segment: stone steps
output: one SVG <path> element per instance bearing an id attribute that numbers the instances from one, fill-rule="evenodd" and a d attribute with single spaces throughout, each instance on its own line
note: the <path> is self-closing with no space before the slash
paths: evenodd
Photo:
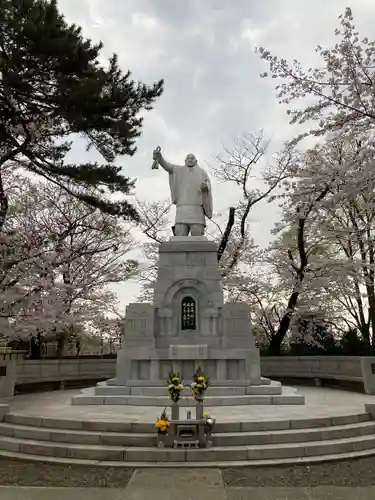
<path id="1" fill-rule="evenodd" d="M 48 417 L 37 417 L 32 415 L 12 413 L 7 413 L 2 422 L 22 426 L 27 426 L 33 428 L 42 428 L 69 430 L 105 432 L 126 433 L 148 433 L 155 434 L 154 422 L 128 422 L 120 420 L 113 421 L 105 420 L 77 420 L 64 418 Z M 370 414 L 365 412 L 357 414 L 341 415 L 329 417 L 303 418 L 288 420 L 281 419 L 272 421 L 237 421 L 217 422 L 215 426 L 215 434 L 222 433 L 257 432 L 282 431 L 292 429 L 311 429 L 320 428 L 323 430 L 330 427 L 335 426 L 355 425 L 364 422 L 372 422 Z"/>
<path id="2" fill-rule="evenodd" d="M 271 460 L 276 461 L 280 459 L 303 458 L 322 456 L 333 454 L 342 454 L 373 449 L 375 454 L 375 435 L 366 435 L 357 437 L 327 440 L 323 442 L 307 442 L 243 446 L 217 446 L 205 449 L 172 449 L 152 447 L 135 447 L 111 446 L 52 442 L 15 438 L 4 436 L 0 436 L 0 455 L 2 451 L 61 458 L 70 458 L 84 460 L 124 462 L 129 466 L 136 462 L 146 462 L 153 463 L 162 462 L 166 463 L 173 462 L 221 462 Z"/>
<path id="3" fill-rule="evenodd" d="M 238 396 L 253 395 L 282 395 L 282 385 L 278 382 L 272 382 L 272 384 L 255 386 L 239 386 L 229 387 L 223 386 L 221 387 L 217 386 L 209 387 L 206 397 Z M 166 391 L 165 387 L 135 387 L 113 386 L 102 383 L 94 387 L 94 396 L 137 396 L 166 397 Z M 191 391 L 188 386 L 183 390 L 183 395 L 189 394 Z"/>
<path id="4" fill-rule="evenodd" d="M 138 469 L 143 468 L 179 468 L 220 468 L 245 467 L 264 467 L 271 466 L 312 464 L 317 463 L 336 462 L 346 460 L 352 460 L 367 457 L 375 456 L 375 449 L 371 449 L 367 450 L 326 455 L 319 455 L 310 457 L 290 458 L 282 458 L 275 460 L 236 460 L 229 462 L 225 461 L 205 462 L 126 462 L 98 460 L 89 460 L 70 458 L 60 458 L 37 455 L 26 454 L 0 450 L 0 456 L 14 460 L 72 465 L 84 465 L 90 467 L 94 466 L 132 468 Z"/>
<path id="5" fill-rule="evenodd" d="M 238 406 L 261 405 L 305 405 L 305 400 L 304 396 L 293 392 L 292 388 L 283 388 L 282 394 L 274 395 L 255 394 L 251 395 L 246 394 L 230 396 L 212 396 L 206 395 L 205 402 L 206 407 L 219 406 Z M 94 389 L 84 389 L 81 394 L 72 397 L 72 405 L 116 405 L 139 406 L 165 407 L 170 405 L 170 399 L 168 395 L 162 396 L 126 395 L 96 395 Z M 193 397 L 182 396 L 179 403 L 180 407 L 190 407 L 195 405 Z"/>
<path id="6" fill-rule="evenodd" d="M 375 449 L 369 449 L 367 450 L 336 454 L 323 455 L 295 458 L 289 458 L 273 460 L 258 460 L 199 462 L 138 462 L 102 461 L 68 458 L 58 457 L 60 458 L 46 456 L 4 451 L 0 449 L 0 456 L 6 458 L 34 462 L 74 465 L 133 468 L 201 468 L 222 468 L 245 467 L 257 467 L 307 464 L 358 459 L 375 455 Z"/>
<path id="7" fill-rule="evenodd" d="M 229 446 L 242 446 L 272 444 L 278 445 L 288 443 L 308 442 L 347 438 L 375 434 L 375 421 L 362 422 L 321 428 L 294 429 L 257 432 L 237 432 L 217 433 L 212 435 L 212 442 L 214 446 L 222 447 Z M 104 432 L 50 428 L 44 427 L 37 428 L 29 426 L 5 423 L 0 423 L 0 436 L 20 439 L 44 441 L 57 443 L 87 444 L 104 446 L 109 445 L 132 447 L 154 447 L 156 443 L 155 432 L 140 433 Z"/>
<path id="8" fill-rule="evenodd" d="M 77 421 L 65 419 L 41 418 L 24 415 L 8 414 L 0 425 L 0 456 L 65 463 L 79 463 L 89 465 L 113 465 L 126 467 L 149 466 L 209 466 L 222 467 L 240 465 L 260 465 L 335 460 L 375 454 L 375 422 L 370 420 L 369 414 L 362 414 L 312 419 L 303 419 L 287 421 L 222 423 L 217 425 L 217 431 L 212 437 L 213 447 L 205 449 L 172 449 L 156 447 L 156 438 L 152 423 L 102 422 Z"/>

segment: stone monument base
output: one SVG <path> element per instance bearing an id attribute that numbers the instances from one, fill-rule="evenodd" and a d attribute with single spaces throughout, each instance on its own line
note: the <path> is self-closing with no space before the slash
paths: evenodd
<path id="1" fill-rule="evenodd" d="M 296 389 L 282 386 L 281 383 L 262 378 L 261 385 L 246 385 L 245 380 L 242 386 L 240 381 L 231 385 L 213 385 L 208 388 L 204 401 L 205 407 L 222 406 L 261 405 L 305 405 L 305 398 Z M 162 407 L 169 406 L 171 402 L 167 393 L 166 382 L 158 386 L 149 386 L 141 385 L 125 386 L 109 385 L 114 381 L 101 382 L 95 387 L 83 390 L 80 394 L 72 398 L 72 405 L 121 405 Z M 189 386 L 184 390 L 179 405 L 183 407 L 195 407 L 195 399 L 191 396 Z"/>
<path id="2" fill-rule="evenodd" d="M 73 398 L 72 404 L 124 405 L 164 407 L 170 405 L 166 383 L 170 372 L 179 373 L 185 386 L 189 385 L 198 366 L 209 380 L 209 387 L 205 396 L 205 406 L 304 404 L 304 397 L 291 388 L 282 388 L 281 384 L 261 379 L 260 358 L 251 327 L 251 313 L 249 304 L 242 302 L 225 302 L 217 259 L 217 244 L 202 237 L 173 237 L 159 246 L 158 273 L 154 288 L 154 298 L 152 303 L 133 303 L 128 305 L 123 326 L 122 348 L 117 353 L 116 377 Z M 195 407 L 189 386 L 183 392 L 180 406 Z"/>

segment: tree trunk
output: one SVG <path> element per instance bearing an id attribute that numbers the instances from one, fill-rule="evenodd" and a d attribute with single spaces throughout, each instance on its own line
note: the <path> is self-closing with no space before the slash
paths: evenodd
<path id="1" fill-rule="evenodd" d="M 235 220 L 235 208 L 230 206 L 229 211 L 229 215 L 226 228 L 223 234 L 223 236 L 218 249 L 217 256 L 217 262 L 220 262 L 221 259 L 227 246 L 231 233 Z"/>
<path id="2" fill-rule="evenodd" d="M 281 319 L 279 327 L 276 333 L 272 338 L 268 348 L 268 354 L 276 356 L 280 354 L 280 352 L 282 343 L 288 331 L 290 325 L 291 319 L 297 304 L 300 292 L 296 290 L 291 295 L 288 302 L 287 311 Z"/>
<path id="3" fill-rule="evenodd" d="M 1 166 L 0 168 L 0 232 L 3 229 L 8 209 L 8 199 L 5 193 L 4 188 L 3 182 L 1 174 Z"/>
<path id="4" fill-rule="evenodd" d="M 308 262 L 308 257 L 306 252 L 304 236 L 306 217 L 311 210 L 313 205 L 312 204 L 305 215 L 301 216 L 299 209 L 296 211 L 299 215 L 298 219 L 297 240 L 298 251 L 300 260 L 300 264 L 298 268 L 294 262 L 293 256 L 291 251 L 288 252 L 292 266 L 296 273 L 296 279 L 294 287 L 288 302 L 287 308 L 285 313 L 281 319 L 278 330 L 271 341 L 268 351 L 271 355 L 279 355 L 280 353 L 281 345 L 288 331 L 293 313 L 294 313 L 302 287 Z M 323 196 L 323 192 L 317 199 L 317 202 Z"/>
<path id="5" fill-rule="evenodd" d="M 369 322 L 371 325 L 371 351 L 374 356 L 375 350 L 375 296 L 373 288 L 368 295 L 369 313 Z"/>
<path id="6" fill-rule="evenodd" d="M 363 339 L 367 345 L 369 351 L 371 350 L 370 331 L 370 324 L 365 322 L 364 323 L 360 325 L 359 330 L 361 334 Z"/>
<path id="7" fill-rule="evenodd" d="M 57 342 L 56 355 L 59 359 L 60 358 L 64 355 L 64 350 L 65 346 L 68 336 L 66 331 L 62 331 L 57 334 Z"/>

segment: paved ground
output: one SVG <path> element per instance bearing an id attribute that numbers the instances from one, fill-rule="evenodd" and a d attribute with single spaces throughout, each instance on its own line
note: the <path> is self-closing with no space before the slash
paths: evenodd
<path id="1" fill-rule="evenodd" d="M 0 487 L 0 500 L 65 500 L 70 497 L 76 500 L 218 500 L 337 500 L 373 500 L 375 496 L 375 488 L 337 487 L 317 487 L 313 488 L 289 487 L 261 487 L 257 488 L 249 487 L 226 487 L 220 470 L 204 469 L 206 470 L 160 470 L 156 471 L 148 470 L 136 470 L 125 488 L 76 488 Z"/>
<path id="2" fill-rule="evenodd" d="M 227 488 L 260 488 L 270 487 L 274 488 L 297 487 L 301 488 L 330 487 L 375 487 L 375 456 L 363 458 L 316 464 L 306 465 L 255 467 L 246 467 L 226 468 L 221 471 L 223 483 Z M 42 487 L 89 488 L 126 488 L 135 471 L 131 468 L 75 465 L 71 465 L 0 458 L 0 486 Z M 168 471 L 168 477 L 179 473 L 173 469 Z M 185 477 L 189 474 L 191 469 L 184 469 Z M 157 470 L 153 470 L 153 474 L 158 474 Z M 145 472 L 138 472 L 138 477 Z M 206 473 L 201 468 L 201 474 Z"/>
<path id="3" fill-rule="evenodd" d="M 218 422 L 245 421 L 263 421 L 305 418 L 325 417 L 354 414 L 364 412 L 364 406 L 366 402 L 374 402 L 374 397 L 359 393 L 333 389 L 309 387 L 300 387 L 299 391 L 306 396 L 306 404 L 298 406 L 289 405 L 281 406 L 276 405 L 256 406 L 238 406 L 205 408 L 215 416 Z M 79 393 L 76 389 L 67 391 L 57 391 L 20 395 L 8 400 L 12 412 L 42 417 L 51 417 L 76 420 L 111 421 L 138 422 L 154 422 L 162 409 L 153 407 L 111 405 L 97 406 L 71 406 L 71 397 Z"/>

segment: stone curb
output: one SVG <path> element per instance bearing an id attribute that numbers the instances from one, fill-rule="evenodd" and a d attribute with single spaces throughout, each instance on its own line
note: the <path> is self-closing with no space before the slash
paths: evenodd
<path id="1" fill-rule="evenodd" d="M 17 460 L 36 462 L 50 463 L 66 465 L 80 465 L 104 467 L 136 468 L 140 469 L 145 468 L 216 468 L 223 469 L 237 467 L 259 467 L 299 465 L 318 463 L 337 462 L 375 456 L 375 448 L 372 449 L 345 453 L 324 455 L 305 457 L 268 460 L 234 461 L 196 462 L 133 462 L 109 461 L 88 460 L 69 458 L 44 456 L 11 452 L 0 450 L 0 457 Z"/>

